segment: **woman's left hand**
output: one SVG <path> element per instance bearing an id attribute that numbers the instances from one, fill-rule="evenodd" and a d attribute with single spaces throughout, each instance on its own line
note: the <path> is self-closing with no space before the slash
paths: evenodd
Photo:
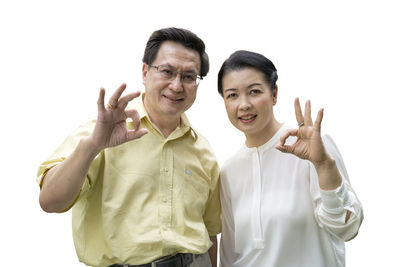
<path id="1" fill-rule="evenodd" d="M 303 116 L 299 100 L 297 97 L 294 102 L 296 118 L 299 125 L 299 129 L 291 129 L 286 131 L 280 138 L 280 144 L 276 145 L 276 149 L 280 150 L 281 152 L 293 154 L 300 158 L 311 161 L 316 167 L 330 159 L 329 155 L 326 151 L 321 136 L 321 124 L 323 116 L 323 109 L 319 110 L 317 117 L 314 124 L 311 117 L 311 105 L 310 100 L 306 101 L 304 116 Z M 292 145 L 285 145 L 286 139 L 290 136 L 297 136 L 297 141 Z"/>

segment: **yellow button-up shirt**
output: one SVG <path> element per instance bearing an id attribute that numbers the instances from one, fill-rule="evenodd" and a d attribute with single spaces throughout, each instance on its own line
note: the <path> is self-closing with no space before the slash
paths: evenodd
<path id="1" fill-rule="evenodd" d="M 150 120 L 141 101 L 136 101 L 135 106 L 141 117 L 141 126 L 148 129 L 149 133 L 140 138 L 115 147 L 103 150 L 92 162 L 79 196 L 72 208 L 72 223 L 74 243 L 80 261 L 93 266 L 107 266 L 115 263 L 136 265 L 150 262 L 164 256 L 177 253 L 193 253 L 198 254 L 206 252 L 212 244 L 208 237 L 217 235 L 220 231 L 219 168 L 215 157 L 207 141 L 191 127 L 185 115 L 182 115 L 180 126 L 166 139 Z M 40 185 L 47 170 L 64 160 L 75 148 L 82 137 L 90 134 L 94 127 L 96 121 L 94 120 L 79 127 L 76 132 L 70 135 L 48 160 L 41 165 L 38 172 L 37 180 Z M 128 128 L 134 126 L 128 122 Z"/>

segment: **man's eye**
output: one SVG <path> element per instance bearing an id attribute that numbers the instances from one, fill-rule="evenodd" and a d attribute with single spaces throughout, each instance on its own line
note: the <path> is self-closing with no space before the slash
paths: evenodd
<path id="1" fill-rule="evenodd" d="M 170 76 L 173 74 L 173 71 L 169 69 L 163 69 L 162 68 L 161 73 L 165 75 Z"/>
<path id="2" fill-rule="evenodd" d="M 183 76 L 183 80 L 188 82 L 192 82 L 196 80 L 197 76 L 196 78 L 196 75 L 190 74 L 182 74 Z"/>

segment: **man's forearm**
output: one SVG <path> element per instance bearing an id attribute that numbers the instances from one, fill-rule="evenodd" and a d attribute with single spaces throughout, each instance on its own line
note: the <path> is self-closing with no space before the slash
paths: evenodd
<path id="1" fill-rule="evenodd" d="M 44 177 L 40 194 L 39 199 L 40 204 L 43 210 L 47 212 L 61 212 L 67 209 L 73 202 L 78 195 L 83 184 L 90 165 L 98 152 L 92 148 L 87 138 L 81 140 L 76 148 L 70 156 L 63 162 L 49 170 Z"/>
<path id="2" fill-rule="evenodd" d="M 210 248 L 208 252 L 210 257 L 211 262 L 213 267 L 217 267 L 217 262 L 218 244 L 217 237 L 215 236 L 210 236 L 210 240 L 211 240 L 213 244 Z"/>

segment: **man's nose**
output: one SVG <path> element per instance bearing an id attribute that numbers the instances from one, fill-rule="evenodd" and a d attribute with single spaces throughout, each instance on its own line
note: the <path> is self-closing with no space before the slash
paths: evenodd
<path id="1" fill-rule="evenodd" d="M 181 77 L 181 74 L 177 74 L 170 82 L 170 87 L 173 91 L 178 92 L 182 92 L 183 90 L 183 85 Z"/>

